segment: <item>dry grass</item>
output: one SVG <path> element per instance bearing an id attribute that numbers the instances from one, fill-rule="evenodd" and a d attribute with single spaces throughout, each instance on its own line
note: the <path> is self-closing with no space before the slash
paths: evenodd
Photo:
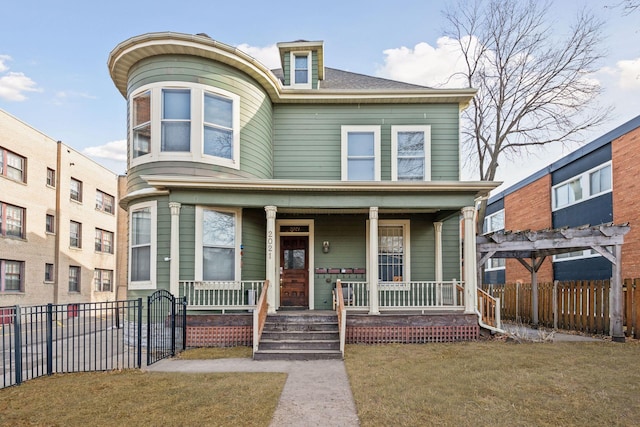
<path id="1" fill-rule="evenodd" d="M 197 360 L 204 359 L 208 360 L 212 359 L 231 358 L 252 358 L 252 348 L 247 346 L 238 346 L 236 347 L 214 348 L 193 348 L 180 353 L 176 358 L 190 360 Z"/>
<path id="2" fill-rule="evenodd" d="M 600 343 L 512 344 L 494 341 L 467 343 L 424 345 L 347 346 L 345 362 L 362 426 L 406 426 L 429 425 L 460 426 L 590 426 L 637 425 L 640 411 L 640 371 L 636 368 L 640 353 L 640 345 L 633 343 L 620 344 Z"/>
<path id="3" fill-rule="evenodd" d="M 163 426 L 266 426 L 271 421 L 286 379 L 286 373 L 240 373 L 194 374 L 145 372 L 128 370 L 117 372 L 55 375 L 28 381 L 19 386 L 0 390 L 0 425 L 5 426 Z"/>

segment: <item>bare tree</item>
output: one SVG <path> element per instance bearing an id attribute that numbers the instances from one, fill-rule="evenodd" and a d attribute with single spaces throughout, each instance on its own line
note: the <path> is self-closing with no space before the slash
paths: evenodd
<path id="1" fill-rule="evenodd" d="M 535 148 L 549 144 L 576 141 L 583 132 L 604 122 L 610 111 L 594 104 L 601 90 L 597 82 L 588 78 L 604 55 L 601 49 L 601 22 L 585 11 L 580 12 L 574 25 L 567 28 L 554 26 L 548 16 L 548 5 L 535 0 L 477 0 L 473 3 L 462 1 L 443 13 L 448 23 L 448 35 L 458 41 L 464 60 L 464 77 L 469 87 L 478 88 L 478 94 L 463 114 L 462 139 L 464 153 L 477 164 L 480 180 L 494 181 L 501 160 L 525 155 Z M 481 231 L 486 209 L 486 200 L 481 203 L 477 228 Z"/>

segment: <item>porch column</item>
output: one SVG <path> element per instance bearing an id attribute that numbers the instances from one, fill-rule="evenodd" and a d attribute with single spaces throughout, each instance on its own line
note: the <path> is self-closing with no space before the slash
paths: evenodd
<path id="1" fill-rule="evenodd" d="M 434 222 L 435 236 L 435 282 L 442 282 L 443 278 L 443 270 L 442 247 L 442 230 L 443 222 Z"/>
<path id="2" fill-rule="evenodd" d="M 369 314 L 379 314 L 378 287 L 378 207 L 370 207 L 369 218 L 370 222 L 369 227 L 369 269 L 368 273 L 369 279 L 369 301 L 370 309 Z"/>
<path id="3" fill-rule="evenodd" d="M 276 313 L 276 289 L 280 284 L 279 279 L 276 275 L 276 265 L 275 250 L 276 238 L 275 221 L 277 209 L 276 206 L 266 206 L 265 208 L 267 220 L 266 249 L 266 278 L 269 282 L 269 287 L 267 297 L 268 309 L 268 313 L 272 314 Z"/>
<path id="4" fill-rule="evenodd" d="M 170 254 L 169 267 L 170 293 L 177 297 L 179 296 L 179 259 L 180 255 L 179 246 L 180 242 L 179 237 L 179 217 L 181 206 L 181 204 L 177 202 L 170 202 L 169 205 L 171 218 L 170 241 Z"/>
<path id="5" fill-rule="evenodd" d="M 466 206 L 462 210 L 464 225 L 464 251 L 463 255 L 464 263 L 464 276 L 465 314 L 476 313 L 477 297 L 477 286 L 476 267 L 477 263 L 476 252 L 476 228 L 475 215 L 476 211 L 474 207 Z"/>

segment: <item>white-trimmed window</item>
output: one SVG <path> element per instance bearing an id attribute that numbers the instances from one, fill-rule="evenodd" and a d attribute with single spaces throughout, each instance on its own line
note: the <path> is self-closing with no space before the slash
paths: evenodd
<path id="1" fill-rule="evenodd" d="M 485 216 L 483 227 L 483 234 L 485 234 L 505 229 L 505 213 L 504 209 L 503 209 L 493 213 Z"/>
<path id="2" fill-rule="evenodd" d="M 600 195 L 612 191 L 612 179 L 611 162 L 607 162 L 583 173 L 573 177 L 557 185 L 552 187 L 553 210 L 557 210 L 571 205 Z"/>
<path id="3" fill-rule="evenodd" d="M 145 86 L 130 97 L 131 111 L 130 123 L 131 162 L 133 166 L 146 162 L 164 160 L 192 161 L 219 165 L 235 169 L 240 168 L 240 97 L 228 91 L 201 84 L 181 82 L 164 82 Z"/>
<path id="4" fill-rule="evenodd" d="M 598 252 L 592 249 L 583 249 L 585 250 L 580 250 L 558 254 L 553 256 L 553 262 L 573 261 L 574 260 L 599 257 L 602 256 Z"/>
<path id="5" fill-rule="evenodd" d="M 24 262 L 11 260 L 0 259 L 0 292 L 24 292 Z"/>
<path id="6" fill-rule="evenodd" d="M 113 274 L 113 270 L 95 269 L 94 272 L 94 279 L 95 291 L 100 292 L 112 292 Z"/>
<path id="7" fill-rule="evenodd" d="M 341 126 L 341 175 L 343 181 L 379 181 L 381 176 L 380 159 L 380 126 Z"/>
<path id="8" fill-rule="evenodd" d="M 26 158 L 0 147 L 0 176 L 4 176 L 12 180 L 20 182 L 26 182 Z"/>
<path id="9" fill-rule="evenodd" d="M 311 52 L 291 52 L 290 61 L 290 67 L 291 71 L 290 78 L 291 87 L 304 88 L 310 89 L 312 84 L 312 72 L 311 74 L 312 57 Z"/>
<path id="10" fill-rule="evenodd" d="M 240 279 L 240 265 L 239 261 L 241 228 L 240 219 L 241 211 L 206 207 L 198 207 L 196 211 L 196 269 L 195 274 L 196 280 L 211 281 L 235 281 Z"/>
<path id="11" fill-rule="evenodd" d="M 129 263 L 129 289 L 155 289 L 156 285 L 156 250 L 157 235 L 156 231 L 157 227 L 157 201 L 152 201 L 133 205 L 130 209 L 130 233 L 129 240 L 130 244 Z"/>
<path id="12" fill-rule="evenodd" d="M 490 271 L 501 270 L 505 269 L 506 265 L 506 259 L 504 258 L 489 258 L 486 263 L 485 266 L 485 271 Z"/>
<path id="13" fill-rule="evenodd" d="M 392 158 L 392 180 L 397 181 L 427 181 L 431 179 L 430 146 L 430 126 L 403 126 L 391 126 Z"/>

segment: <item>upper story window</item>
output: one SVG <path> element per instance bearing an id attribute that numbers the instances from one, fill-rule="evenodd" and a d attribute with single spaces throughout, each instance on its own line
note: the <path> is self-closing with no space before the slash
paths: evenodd
<path id="1" fill-rule="evenodd" d="M 486 263 L 485 266 L 485 271 L 498 270 L 502 270 L 506 268 L 506 259 L 504 258 L 489 258 Z"/>
<path id="2" fill-rule="evenodd" d="M 307 88 L 311 88 L 311 56 L 310 52 L 291 52 L 291 83 L 295 88 L 295 86 Z"/>
<path id="3" fill-rule="evenodd" d="M 15 181 L 22 182 L 26 182 L 26 158 L 0 147 L 0 175 L 4 176 Z"/>
<path id="4" fill-rule="evenodd" d="M 239 253 L 240 229 L 238 222 L 239 211 L 198 208 L 196 212 L 196 234 L 197 238 L 196 245 L 196 280 L 219 280 L 232 281 L 239 277 L 239 258 L 237 254 Z"/>
<path id="5" fill-rule="evenodd" d="M 113 274 L 113 270 L 95 269 L 94 272 L 94 277 L 95 291 L 102 292 L 112 292 Z"/>
<path id="6" fill-rule="evenodd" d="M 81 248 L 82 240 L 82 224 L 78 222 L 74 221 L 70 221 L 70 235 L 69 233 L 70 241 L 70 247 Z"/>
<path id="7" fill-rule="evenodd" d="M 552 192 L 553 206 L 553 210 L 557 210 L 602 194 L 612 190 L 612 181 L 611 162 L 606 163 L 567 180 L 553 187 Z"/>
<path id="8" fill-rule="evenodd" d="M 137 204 L 131 207 L 129 221 L 130 225 L 129 282 L 129 289 L 155 289 L 156 263 L 156 223 L 157 203 L 154 201 Z"/>
<path id="9" fill-rule="evenodd" d="M 403 181 L 425 181 L 430 180 L 431 176 L 430 159 L 430 126 L 391 126 L 392 146 L 392 180 Z"/>
<path id="10" fill-rule="evenodd" d="M 71 177 L 70 184 L 70 196 L 71 200 L 74 200 L 78 202 L 82 202 L 82 182 L 76 179 L 72 178 Z"/>
<path id="11" fill-rule="evenodd" d="M 56 183 L 55 170 L 51 169 L 52 168 L 47 168 L 46 183 L 47 186 L 51 187 L 55 187 Z"/>
<path id="12" fill-rule="evenodd" d="M 69 292 L 80 292 L 81 286 L 81 266 L 69 266 L 69 289 L 68 287 Z"/>
<path id="13" fill-rule="evenodd" d="M 113 254 L 113 248 L 114 236 L 113 232 L 103 230 L 96 228 L 95 231 L 95 251 L 98 252 L 108 253 Z"/>
<path id="14" fill-rule="evenodd" d="M 10 260 L 0 259 L 0 292 L 24 292 L 24 262 Z"/>
<path id="15" fill-rule="evenodd" d="M 341 131 L 341 141 L 342 150 L 341 173 L 343 181 L 379 181 L 381 176 L 380 171 L 380 126 L 342 126 Z"/>
<path id="16" fill-rule="evenodd" d="M 0 236 L 24 238 L 25 232 L 24 227 L 25 209 L 20 207 L 0 202 Z"/>
<path id="17" fill-rule="evenodd" d="M 96 209 L 108 213 L 113 214 L 115 210 L 114 209 L 114 204 L 115 200 L 114 197 L 110 195 L 99 190 L 96 190 Z"/>
<path id="18" fill-rule="evenodd" d="M 54 215 L 50 214 L 46 214 L 46 218 L 45 229 L 46 233 L 51 233 L 51 234 L 55 233 L 55 219 Z"/>
<path id="19" fill-rule="evenodd" d="M 131 162 L 133 166 L 144 162 L 164 160 L 171 161 L 191 161 L 215 164 L 239 170 L 240 138 L 240 97 L 228 91 L 194 83 L 172 82 L 144 86 L 142 90 L 131 97 L 130 137 L 131 145 Z"/>
<path id="20" fill-rule="evenodd" d="M 496 212 L 485 216 L 483 227 L 483 234 L 489 233 L 505 229 L 505 213 L 504 209 Z"/>

